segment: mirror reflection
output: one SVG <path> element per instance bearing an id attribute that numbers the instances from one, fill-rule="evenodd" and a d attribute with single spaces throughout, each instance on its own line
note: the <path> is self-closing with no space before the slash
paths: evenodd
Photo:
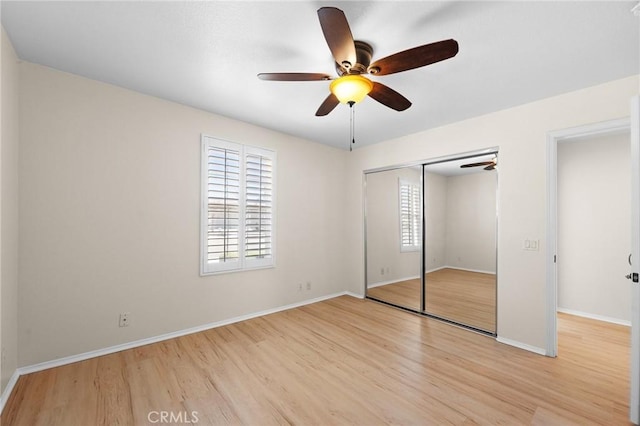
<path id="1" fill-rule="evenodd" d="M 410 167 L 367 173 L 365 177 L 366 251 L 366 296 L 397 306 L 434 316 L 492 334 L 496 334 L 496 319 L 497 153 Z M 422 223 L 426 226 L 423 236 Z M 421 243 L 424 236 L 425 248 Z"/>
<path id="2" fill-rule="evenodd" d="M 366 272 L 367 296 L 399 306 L 419 311 L 421 295 L 421 248 L 422 232 L 421 228 L 422 216 L 422 167 L 401 168 L 366 174 Z"/>
<path id="3" fill-rule="evenodd" d="M 496 229 L 497 224 L 496 205 L 497 179 L 494 155 L 490 155 L 424 166 L 426 236 L 425 259 L 426 267 L 424 301 L 425 311 L 433 315 L 495 334 L 496 328 Z"/>

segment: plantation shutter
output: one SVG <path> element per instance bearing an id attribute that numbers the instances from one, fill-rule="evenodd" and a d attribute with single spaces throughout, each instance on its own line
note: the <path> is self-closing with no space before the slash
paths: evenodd
<path id="1" fill-rule="evenodd" d="M 240 204 L 240 151 L 209 146 L 207 152 L 207 263 L 226 263 L 239 261 Z"/>
<path id="2" fill-rule="evenodd" d="M 246 179 L 245 188 L 245 229 L 244 256 L 248 265 L 252 264 L 257 265 L 271 262 L 272 257 L 273 217 L 273 159 L 271 154 L 260 150 L 247 148 L 245 158 L 245 173 Z"/>
<path id="3" fill-rule="evenodd" d="M 275 152 L 216 139 L 202 135 L 203 155 L 202 169 L 203 183 L 201 272 L 203 274 L 273 266 L 275 257 L 274 233 L 275 187 Z"/>
<path id="4" fill-rule="evenodd" d="M 416 250 L 420 248 L 421 242 L 421 199 L 420 186 L 406 182 L 400 180 L 399 187 L 400 231 L 401 251 Z"/>

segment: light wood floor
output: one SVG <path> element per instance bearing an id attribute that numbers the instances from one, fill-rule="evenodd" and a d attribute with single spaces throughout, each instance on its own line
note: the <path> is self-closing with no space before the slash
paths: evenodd
<path id="1" fill-rule="evenodd" d="M 367 289 L 367 295 L 386 302 L 418 311 L 420 310 L 420 287 L 421 283 L 419 278 L 396 282 Z"/>
<path id="2" fill-rule="evenodd" d="M 450 320 L 494 333 L 496 329 L 496 275 L 446 268 L 425 274 L 426 283 L 425 306 L 426 312 Z M 401 306 L 420 311 L 420 288 L 421 284 L 419 279 L 413 279 L 385 285 L 368 289 L 368 295 L 381 300 Z"/>
<path id="3" fill-rule="evenodd" d="M 371 301 L 346 296 L 158 343 L 20 377 L 1 419 L 2 425 L 147 425 L 150 411 L 197 412 L 198 424 L 236 424 L 259 425 L 283 424 L 320 425 L 357 424 L 363 425 L 394 424 L 410 425 L 473 424 L 601 424 L 606 425 L 627 424 L 629 341 L 628 328 L 564 315 L 559 315 L 559 358 L 552 359 L 498 343 L 494 339 Z"/>

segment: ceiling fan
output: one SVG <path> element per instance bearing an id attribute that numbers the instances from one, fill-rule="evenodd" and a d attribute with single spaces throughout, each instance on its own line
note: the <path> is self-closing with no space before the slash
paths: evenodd
<path id="1" fill-rule="evenodd" d="M 487 161 L 474 163 L 464 164 L 459 167 L 462 168 L 468 168 L 485 166 L 484 169 L 489 171 L 495 169 L 497 165 L 497 159 L 495 156 L 491 161 Z"/>
<path id="2" fill-rule="evenodd" d="M 372 46 L 365 42 L 353 39 L 349 24 L 343 11 L 334 7 L 323 7 L 318 10 L 319 21 L 324 35 L 335 62 L 335 67 L 339 77 L 335 79 L 329 75 L 321 73 L 261 73 L 257 75 L 261 80 L 282 81 L 331 81 L 329 95 L 316 111 L 316 116 L 326 116 L 341 102 L 352 106 L 368 95 L 385 106 L 402 112 L 411 106 L 411 102 L 402 95 L 387 86 L 364 77 L 361 75 L 368 73 L 375 76 L 381 76 L 418 68 L 453 57 L 458 53 L 458 43 L 452 39 L 437 42 L 416 47 L 396 53 L 371 63 L 373 52 Z"/>

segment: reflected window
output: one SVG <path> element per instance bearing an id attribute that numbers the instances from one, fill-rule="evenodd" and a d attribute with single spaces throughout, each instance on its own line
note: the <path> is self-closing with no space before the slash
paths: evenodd
<path id="1" fill-rule="evenodd" d="M 399 206 L 400 228 L 400 251 L 420 251 L 421 241 L 421 189 L 419 185 L 399 179 Z"/>

